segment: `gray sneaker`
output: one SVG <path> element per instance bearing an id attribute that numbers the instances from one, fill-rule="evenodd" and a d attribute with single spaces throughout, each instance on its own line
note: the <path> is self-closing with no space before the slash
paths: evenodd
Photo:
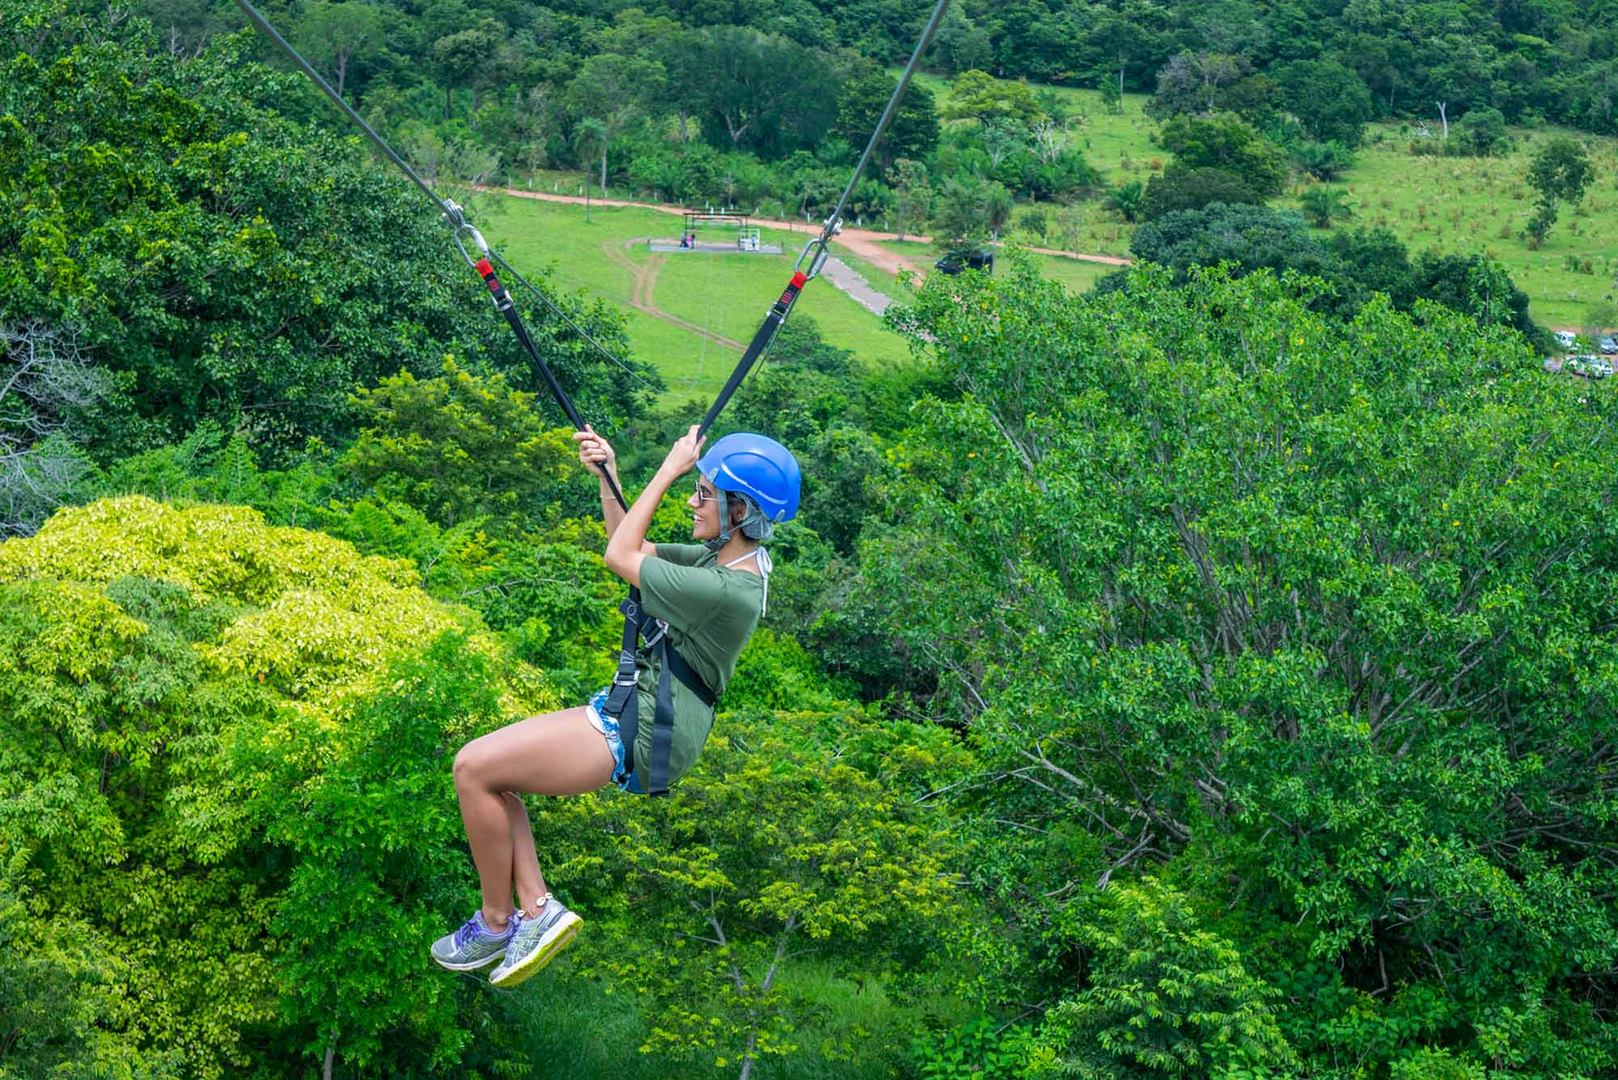
<path id="1" fill-rule="evenodd" d="M 466 971 L 482 968 L 504 957 L 521 926 L 521 914 L 514 911 L 503 931 L 497 933 L 488 929 L 479 911 L 458 929 L 435 942 L 431 950 L 433 959 L 441 966 L 452 971 Z"/>
<path id="2" fill-rule="evenodd" d="M 526 916 L 514 937 L 506 948 L 505 959 L 490 975 L 490 983 L 499 987 L 515 986 L 536 974 L 570 943 L 584 921 L 552 896 L 536 915 Z"/>

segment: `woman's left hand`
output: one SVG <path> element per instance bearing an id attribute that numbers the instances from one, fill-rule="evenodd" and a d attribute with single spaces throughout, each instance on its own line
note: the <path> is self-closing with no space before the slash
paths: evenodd
<path id="1" fill-rule="evenodd" d="M 705 437 L 699 434 L 699 425 L 692 425 L 687 434 L 681 437 L 673 446 L 666 457 L 661 469 L 673 477 L 681 476 L 693 469 L 700 456 Z"/>

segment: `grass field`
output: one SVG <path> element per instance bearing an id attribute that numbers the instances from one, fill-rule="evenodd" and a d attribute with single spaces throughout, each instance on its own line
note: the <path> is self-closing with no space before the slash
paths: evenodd
<path id="1" fill-rule="evenodd" d="M 741 353 L 631 307 L 637 271 L 656 270 L 650 301 L 667 313 L 710 332 L 743 343 L 749 341 L 791 275 L 793 261 L 807 234 L 764 229 L 761 240 L 783 246 L 783 255 L 689 252 L 652 254 L 644 238 L 677 238 L 681 219 L 643 208 L 592 206 L 587 218 L 584 207 L 503 196 L 484 200 L 483 231 L 523 273 L 548 269 L 556 286 L 608 302 L 625 314 L 633 356 L 650 360 L 662 373 L 674 398 L 709 397 L 718 390 Z M 825 281 L 806 287 L 795 307 L 796 315 L 813 317 L 829 342 L 853 351 L 870 364 L 905 359 L 907 346 L 874 316 Z M 861 269 L 881 289 L 872 268 Z"/>
<path id="2" fill-rule="evenodd" d="M 1414 254 L 1429 250 L 1460 254 L 1483 253 L 1502 262 L 1531 299 L 1531 315 L 1541 323 L 1554 328 L 1583 328 L 1613 325 L 1614 279 L 1618 264 L 1618 139 L 1578 135 L 1587 147 L 1596 176 L 1578 209 L 1563 208 L 1543 247 L 1531 250 L 1521 233 L 1533 210 L 1533 193 L 1525 179 L 1532 156 L 1553 132 L 1513 130 L 1517 144 L 1510 155 L 1485 159 L 1412 156 L 1408 151 L 1410 137 L 1391 124 L 1374 128 L 1354 167 L 1343 178 L 1354 213 L 1348 224 L 1389 227 Z"/>

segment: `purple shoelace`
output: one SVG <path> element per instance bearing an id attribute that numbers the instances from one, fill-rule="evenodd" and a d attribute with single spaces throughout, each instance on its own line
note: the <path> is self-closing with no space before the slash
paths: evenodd
<path id="1" fill-rule="evenodd" d="M 477 934 L 481 933 L 496 937 L 505 936 L 501 934 L 497 934 L 488 929 L 481 917 L 481 912 L 477 912 L 453 934 L 453 945 L 458 949 L 463 947 Z M 508 932 L 511 925 L 508 921 Z"/>

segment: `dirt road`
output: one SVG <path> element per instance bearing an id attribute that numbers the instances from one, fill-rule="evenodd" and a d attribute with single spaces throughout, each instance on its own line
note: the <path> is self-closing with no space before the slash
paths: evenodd
<path id="1" fill-rule="evenodd" d="M 651 253 L 645 263 L 638 263 L 625 253 L 636 245 L 647 242 L 648 238 L 639 237 L 626 241 L 606 241 L 600 246 L 604 256 L 613 263 L 629 271 L 632 277 L 631 307 L 652 317 L 671 324 L 721 346 L 742 352 L 745 347 L 743 343 L 711 331 L 662 310 L 655 304 L 655 287 L 657 277 L 668 256 Z"/>

